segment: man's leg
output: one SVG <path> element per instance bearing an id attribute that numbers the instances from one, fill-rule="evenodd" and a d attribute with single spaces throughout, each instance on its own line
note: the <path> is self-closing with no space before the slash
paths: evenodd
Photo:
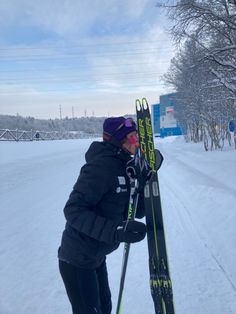
<path id="1" fill-rule="evenodd" d="M 66 290 L 69 299 L 73 310 L 73 314 L 102 314 L 100 307 L 100 299 L 98 283 L 97 277 L 96 270 L 78 268 L 68 263 L 59 260 L 59 267 L 60 271 Z"/>
<path id="2" fill-rule="evenodd" d="M 111 314 L 112 306 L 111 298 L 111 294 L 109 286 L 107 269 L 105 260 L 101 265 L 96 271 L 98 280 L 99 288 L 100 299 L 102 314 Z"/>

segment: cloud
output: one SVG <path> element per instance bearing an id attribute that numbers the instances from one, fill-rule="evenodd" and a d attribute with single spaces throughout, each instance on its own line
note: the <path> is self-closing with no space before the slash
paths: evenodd
<path id="1" fill-rule="evenodd" d="M 80 114 L 87 108 L 99 115 L 116 113 L 125 114 L 133 109 L 133 100 L 137 97 L 148 96 L 151 102 L 156 102 L 159 95 L 165 92 L 165 88 L 159 77 L 167 70 L 174 49 L 163 27 L 167 23 L 164 17 L 160 18 L 158 10 L 155 8 L 156 0 L 102 0 L 84 0 L 74 1 L 70 0 L 52 1 L 11 0 L 10 3 L 0 3 L 0 26 L 3 25 L 3 14 L 8 22 L 0 29 L 0 33 L 9 39 L 10 49 L 0 50 L 2 71 L 0 78 L 1 102 L 4 106 L 1 111 L 18 112 L 23 115 L 38 115 L 46 117 L 56 111 L 59 104 L 63 105 L 65 114 L 69 115 L 71 111 L 71 106 L 77 107 Z M 19 41 L 14 47 L 10 41 L 13 36 L 13 25 L 17 28 L 22 27 L 43 30 L 42 33 L 47 32 L 58 34 L 59 38 L 40 37 L 37 42 L 27 44 L 23 33 L 18 35 Z M 10 30 L 5 30 L 8 25 Z"/>
<path id="2" fill-rule="evenodd" d="M 145 33 L 140 35 L 105 38 L 111 44 L 103 50 L 103 54 L 88 56 L 88 63 L 90 66 L 90 73 L 94 81 L 99 81 L 99 86 L 110 88 L 110 91 L 115 91 L 117 86 L 122 87 L 124 91 L 130 90 L 136 90 L 140 87 L 155 90 L 162 84 L 160 77 L 167 71 L 170 59 L 174 56 L 174 49 L 165 31 L 157 23 Z M 126 43 L 118 45 L 120 43 Z"/>
<path id="3" fill-rule="evenodd" d="M 61 35 L 76 34 L 87 34 L 91 28 L 99 22 L 102 28 L 102 24 L 106 27 L 106 31 L 114 25 L 119 25 L 120 21 L 129 23 L 136 19 L 140 18 L 146 7 L 148 0 L 131 0 L 127 1 L 107 0 L 82 0 L 78 1 L 70 0 L 62 0 L 58 1 L 54 0 L 43 0 L 39 1 L 25 0 L 13 0 L 11 1 L 1 1 L 0 6 L 0 25 L 9 26 L 19 25 L 30 26 L 37 26 L 49 31 L 52 31 Z M 155 2 L 153 1 L 153 6 Z"/>

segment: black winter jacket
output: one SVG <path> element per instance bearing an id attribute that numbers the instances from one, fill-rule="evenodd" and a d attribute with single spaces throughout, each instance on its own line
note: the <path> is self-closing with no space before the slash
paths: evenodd
<path id="1" fill-rule="evenodd" d="M 67 222 L 62 237 L 61 245 L 58 252 L 59 259 L 70 263 L 76 266 L 84 268 L 97 268 L 104 260 L 106 255 L 110 253 L 120 245 L 116 240 L 115 234 L 117 227 L 122 221 L 127 219 L 129 203 L 130 187 L 129 179 L 126 173 L 126 164 L 131 158 L 129 154 L 123 150 L 109 142 L 93 142 L 85 155 L 86 163 L 81 169 L 79 177 L 75 184 L 64 209 L 65 218 Z M 141 218 L 144 216 L 143 196 L 141 192 L 136 217 Z"/>

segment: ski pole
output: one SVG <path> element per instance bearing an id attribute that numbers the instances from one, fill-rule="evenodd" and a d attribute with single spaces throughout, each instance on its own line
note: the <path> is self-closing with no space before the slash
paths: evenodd
<path id="1" fill-rule="evenodd" d="M 134 177 L 132 179 L 132 176 L 133 175 L 134 176 L 134 172 L 133 174 L 131 176 L 128 172 L 129 170 L 127 169 L 127 173 L 130 179 L 131 183 L 130 199 L 129 206 L 128 217 L 127 221 L 132 220 L 134 220 L 136 213 L 138 202 L 139 197 L 138 188 L 138 180 Z M 121 312 L 122 298 L 126 273 L 127 267 L 130 248 L 130 243 L 126 243 L 124 244 L 123 257 L 122 266 L 120 284 L 118 298 L 116 312 L 116 314 L 120 314 Z M 138 158 L 138 151 L 136 151 L 135 158 Z"/>

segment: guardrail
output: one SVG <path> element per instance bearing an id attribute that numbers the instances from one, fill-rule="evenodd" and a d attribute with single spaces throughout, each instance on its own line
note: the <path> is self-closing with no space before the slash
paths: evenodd
<path id="1" fill-rule="evenodd" d="M 84 138 L 95 137 L 99 137 L 102 135 L 94 134 L 89 134 L 84 132 L 76 131 L 50 131 L 52 132 L 46 131 L 38 131 L 32 130 L 28 131 L 22 130 L 18 130 L 0 129 L 0 141 L 20 141 L 49 140 L 53 140 L 74 139 Z"/>

